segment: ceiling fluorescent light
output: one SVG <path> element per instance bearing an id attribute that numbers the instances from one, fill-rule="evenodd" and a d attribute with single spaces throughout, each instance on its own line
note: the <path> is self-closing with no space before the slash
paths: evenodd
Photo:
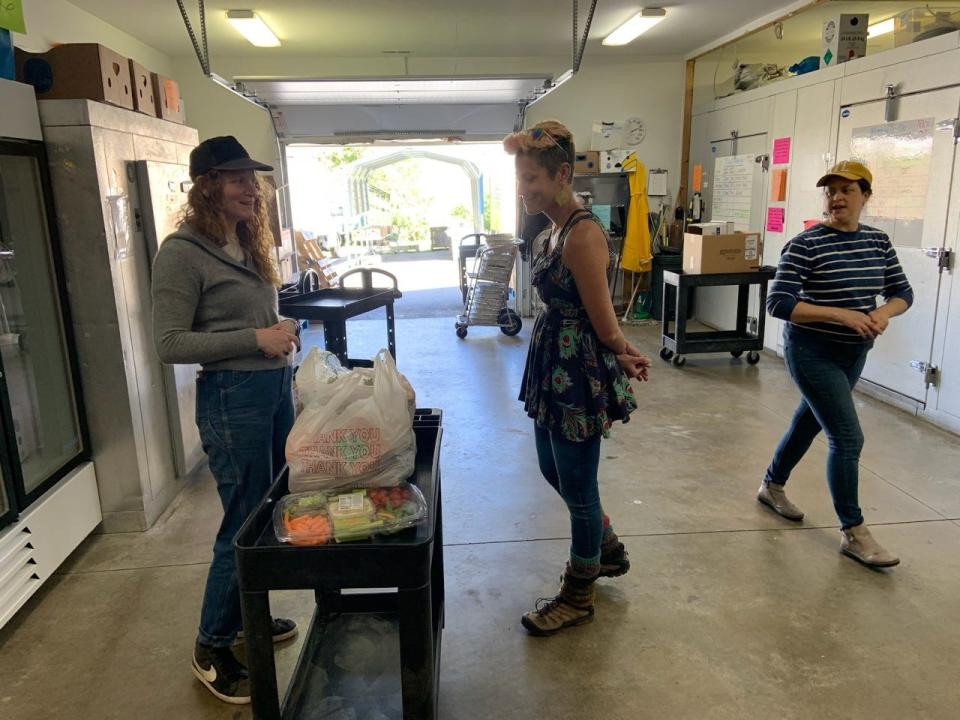
<path id="1" fill-rule="evenodd" d="M 868 26 L 868 38 L 872 38 L 889 33 L 894 31 L 895 21 L 893 16 L 885 20 Z"/>
<path id="2" fill-rule="evenodd" d="M 277 47 L 281 44 L 276 35 L 256 13 L 250 10 L 227 10 L 227 19 L 240 33 L 244 35 L 251 44 L 258 47 Z"/>
<path id="3" fill-rule="evenodd" d="M 645 8 L 617 28 L 601 42 L 606 46 L 619 46 L 626 45 L 664 19 L 666 15 L 666 10 L 662 8 Z"/>

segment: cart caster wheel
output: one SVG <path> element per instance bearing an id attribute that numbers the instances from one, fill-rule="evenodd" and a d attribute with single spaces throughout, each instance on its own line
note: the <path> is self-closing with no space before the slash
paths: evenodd
<path id="1" fill-rule="evenodd" d="M 664 347 L 659 351 L 659 355 L 662 360 L 669 361 L 674 354 L 669 348 Z"/>
<path id="2" fill-rule="evenodd" d="M 683 367 L 686 363 L 686 357 L 681 355 L 675 355 L 672 359 L 672 364 L 676 367 Z"/>
<path id="3" fill-rule="evenodd" d="M 733 358 L 739 358 L 743 355 L 743 351 L 741 350 L 737 350 L 739 351 L 731 351 L 730 353 Z"/>
<path id="4" fill-rule="evenodd" d="M 518 334 L 522 328 L 522 320 L 518 314 L 514 311 L 509 309 L 503 309 L 498 316 L 498 321 L 500 324 L 500 328 L 503 333 L 508 336 L 514 336 Z"/>
<path id="5" fill-rule="evenodd" d="M 467 334 L 467 328 L 463 326 L 456 326 L 456 334 L 458 338 L 462 339 L 466 338 Z"/>
<path id="6" fill-rule="evenodd" d="M 750 351 L 747 355 L 747 362 L 752 365 L 756 365 L 760 360 L 760 354 L 755 351 Z"/>

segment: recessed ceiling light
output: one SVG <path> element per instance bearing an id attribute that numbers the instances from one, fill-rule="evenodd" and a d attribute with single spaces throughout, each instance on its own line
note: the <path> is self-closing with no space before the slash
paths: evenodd
<path id="1" fill-rule="evenodd" d="M 895 27 L 895 20 L 893 16 L 885 20 L 868 26 L 868 38 L 871 38 L 890 33 L 894 31 Z"/>
<path id="2" fill-rule="evenodd" d="M 645 8 L 617 28 L 601 41 L 604 46 L 619 46 L 626 45 L 664 19 L 666 15 L 666 10 L 662 8 Z"/>
<path id="3" fill-rule="evenodd" d="M 227 10 L 227 19 L 252 45 L 259 47 L 276 47 L 281 45 L 280 40 L 259 16 L 253 10 Z"/>

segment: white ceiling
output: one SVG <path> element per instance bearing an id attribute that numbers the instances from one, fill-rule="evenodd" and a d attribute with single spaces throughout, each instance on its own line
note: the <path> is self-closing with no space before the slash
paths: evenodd
<path id="1" fill-rule="evenodd" d="M 211 0 L 205 3 L 210 53 L 214 66 L 217 57 L 376 57 L 387 51 L 407 51 L 417 57 L 554 57 L 572 54 L 572 0 L 322 0 Z M 654 0 L 648 4 L 667 8 L 666 19 L 634 43 L 622 48 L 603 48 L 599 41 L 646 3 L 627 0 L 598 0 L 586 54 L 611 58 L 644 55 L 684 55 L 790 3 L 786 0 Z M 192 55 L 193 50 L 174 0 L 69 0 L 76 5 L 173 58 Z M 253 9 L 265 19 L 282 41 L 281 48 L 254 48 L 228 25 L 224 16 L 227 9 Z M 196 30 L 199 25 L 198 0 L 183 0 Z M 582 30 L 590 0 L 579 0 Z"/>

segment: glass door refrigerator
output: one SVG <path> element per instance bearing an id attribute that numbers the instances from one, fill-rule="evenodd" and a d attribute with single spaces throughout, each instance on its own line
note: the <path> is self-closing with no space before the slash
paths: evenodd
<path id="1" fill-rule="evenodd" d="M 0 139 L 0 473 L 0 534 L 58 481 L 88 458 L 83 412 L 60 258 L 58 239 L 50 199 L 50 185 L 43 143 L 38 142 Z"/>

